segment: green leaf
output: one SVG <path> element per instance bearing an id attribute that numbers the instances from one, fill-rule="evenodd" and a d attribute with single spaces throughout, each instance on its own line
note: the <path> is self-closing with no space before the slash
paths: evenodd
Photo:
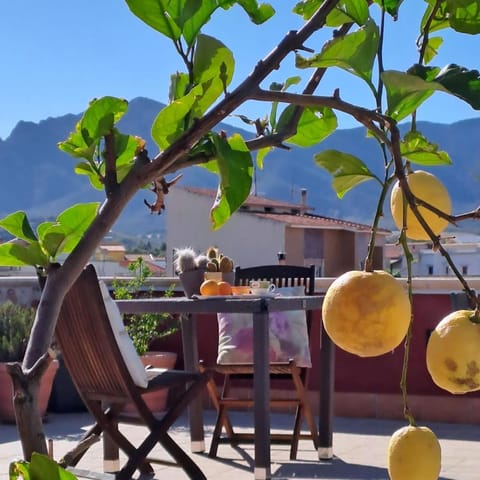
<path id="1" fill-rule="evenodd" d="M 89 106 L 76 126 L 74 132 L 72 132 L 66 140 L 58 144 L 59 149 L 77 158 L 83 158 L 92 163 L 93 159 L 98 144 L 102 137 L 111 131 L 115 123 L 121 118 L 128 108 L 128 101 L 114 97 L 107 96 L 99 99 L 95 99 L 91 101 Z"/>
<path id="2" fill-rule="evenodd" d="M 232 52 L 221 42 L 213 37 L 205 35 L 199 35 L 197 41 L 193 63 L 193 81 L 195 85 L 202 85 L 203 89 L 203 94 L 196 101 L 192 110 L 192 114 L 193 118 L 201 118 L 207 110 L 217 99 L 221 94 L 225 92 L 233 77 L 235 62 Z"/>
<path id="3" fill-rule="evenodd" d="M 293 9 L 293 12 L 303 17 L 304 20 L 308 20 L 315 14 L 319 7 L 323 4 L 323 0 L 303 0 L 298 2 Z"/>
<path id="4" fill-rule="evenodd" d="M 358 76 L 363 79 L 373 88 L 372 81 L 372 71 L 375 58 L 378 49 L 379 37 L 379 33 L 378 28 L 373 21 L 369 21 L 365 26 L 352 33 L 332 39 L 331 41 L 325 43 L 321 52 L 308 59 L 296 54 L 296 66 L 299 68 L 307 68 L 311 67 L 318 68 L 338 67 Z"/>
<path id="5" fill-rule="evenodd" d="M 380 181 L 368 168 L 363 161 L 352 155 L 335 150 L 326 150 L 315 155 L 314 158 L 317 165 L 327 170 L 333 177 L 332 186 L 340 199 L 350 190 L 361 183 L 372 179 L 376 179 Z"/>
<path id="6" fill-rule="evenodd" d="M 135 136 L 122 134 L 116 131 L 115 132 L 115 152 L 117 156 L 116 162 L 117 176 L 117 181 L 121 182 L 129 172 L 133 166 L 136 153 L 140 145 L 144 143 L 143 140 Z"/>
<path id="7" fill-rule="evenodd" d="M 474 35 L 480 33 L 480 0 L 450 0 L 445 2 L 449 17 L 450 26 L 455 30 L 459 32 Z"/>
<path id="8" fill-rule="evenodd" d="M 347 23 L 355 23 L 360 26 L 365 25 L 369 17 L 369 9 L 367 0 L 341 0 L 337 5 L 328 15 L 326 21 L 326 25 L 332 27 L 337 27 Z"/>
<path id="9" fill-rule="evenodd" d="M 22 211 L 18 211 L 8 215 L 0 220 L 0 227 L 2 228 L 14 236 L 29 243 L 37 241 L 37 238 L 28 220 L 26 213 Z"/>
<path id="10" fill-rule="evenodd" d="M 222 136 L 216 134 L 212 134 L 212 140 L 216 148 L 216 154 L 218 169 L 220 176 L 220 181 L 216 199 L 210 213 L 213 230 L 220 228 L 243 203 L 250 193 L 252 183 L 253 165 L 251 154 L 242 137 L 238 133 L 227 139 Z"/>
<path id="11" fill-rule="evenodd" d="M 109 133 L 128 109 L 128 103 L 126 100 L 110 96 L 106 96 L 99 99 L 95 99 L 91 101 L 80 122 L 79 129 L 85 141 L 88 145 L 96 143 L 104 136 Z"/>
<path id="12" fill-rule="evenodd" d="M 248 15 L 251 21 L 256 24 L 259 25 L 263 23 L 269 19 L 275 14 L 275 10 L 270 4 L 264 3 L 259 4 L 256 0 L 238 0 L 234 3 L 236 3 L 242 7 Z"/>
<path id="13" fill-rule="evenodd" d="M 274 150 L 273 147 L 266 147 L 259 149 L 257 152 L 256 163 L 258 167 L 258 168 L 263 169 L 264 161 L 265 158 L 267 154 Z"/>
<path id="14" fill-rule="evenodd" d="M 467 102 L 470 106 L 476 110 L 480 110 L 480 75 L 478 70 L 469 70 L 463 67 L 451 63 L 441 70 L 435 78 L 435 82 L 439 84 L 450 93 Z"/>
<path id="15" fill-rule="evenodd" d="M 46 225 L 41 225 L 37 231 L 40 236 L 41 233 L 40 242 L 53 260 L 61 253 L 70 253 L 76 246 L 97 215 L 99 204 L 97 201 L 92 203 L 78 204 L 68 208 L 58 215 L 56 222 L 50 222 Z"/>
<path id="16" fill-rule="evenodd" d="M 414 111 L 429 97 L 436 91 L 440 91 L 454 95 L 463 100 L 476 110 L 480 110 L 480 76 L 478 70 L 471 70 L 451 64 L 441 70 L 437 67 L 428 67 L 421 65 L 415 65 L 409 69 L 408 73 L 389 71 L 383 72 L 382 79 L 386 87 L 388 108 L 389 114 L 399 122 Z"/>
<path id="17" fill-rule="evenodd" d="M 429 82 L 427 82 L 416 76 L 401 72 L 393 71 L 384 71 L 381 76 L 384 83 L 387 95 L 388 113 L 395 120 L 400 121 L 415 111 L 427 99 L 433 94 L 436 87 Z"/>
<path id="18" fill-rule="evenodd" d="M 279 83 L 273 82 L 270 86 L 270 91 L 286 91 L 290 86 L 295 85 L 300 83 L 301 77 L 297 76 L 293 76 L 286 79 L 284 83 Z M 278 102 L 272 102 L 272 104 L 269 121 L 272 129 L 275 130 L 277 129 L 277 118 Z"/>
<path id="19" fill-rule="evenodd" d="M 304 108 L 298 124 L 296 134 L 285 141 L 302 147 L 308 147 L 318 144 L 336 130 L 337 126 L 337 119 L 334 113 L 330 108 L 324 107 L 318 108 Z M 278 129 L 280 132 L 284 122 L 283 118 L 285 113 L 290 109 L 293 110 L 295 107 L 291 105 L 282 113 L 278 123 Z"/>
<path id="20" fill-rule="evenodd" d="M 37 267 L 41 266 L 46 268 L 49 263 L 48 258 L 41 248 L 39 243 L 35 242 L 25 246 L 17 242 L 19 240 L 15 240 L 0 244 L 0 265 L 5 266 L 32 266 Z"/>
<path id="21" fill-rule="evenodd" d="M 171 75 L 171 78 L 169 94 L 169 101 L 172 102 L 182 97 L 188 93 L 190 82 L 188 74 L 180 72 L 175 72 L 177 73 Z"/>
<path id="22" fill-rule="evenodd" d="M 151 27 L 172 40 L 178 40 L 181 35 L 181 30 L 175 21 L 176 15 L 170 15 L 180 8 L 184 2 L 178 0 L 168 2 L 165 0 L 126 0 L 127 5 L 134 15 Z"/>
<path id="23" fill-rule="evenodd" d="M 424 64 L 429 64 L 432 60 L 437 54 L 439 49 L 443 42 L 443 38 L 441 37 L 430 37 L 429 36 L 427 45 L 425 49 L 424 60 Z"/>
<path id="24" fill-rule="evenodd" d="M 398 14 L 398 10 L 403 0 L 374 0 L 379 6 L 384 8 L 386 12 L 396 19 Z"/>
<path id="25" fill-rule="evenodd" d="M 80 162 L 75 165 L 74 172 L 80 175 L 85 175 L 89 177 L 90 184 L 97 190 L 103 190 L 104 185 L 100 179 L 100 175 L 98 170 L 93 164 L 85 162 Z"/>
<path id="26" fill-rule="evenodd" d="M 191 90 L 188 94 L 168 105 L 159 112 L 152 125 L 152 137 L 161 150 L 168 148 L 171 144 L 175 142 L 188 127 L 187 116 L 191 111 L 195 103 L 201 96 L 203 92 L 202 86 L 198 85 Z"/>
<path id="27" fill-rule="evenodd" d="M 420 132 L 416 131 L 417 132 L 409 132 L 404 138 L 400 144 L 401 153 L 403 157 L 416 164 L 432 166 L 437 165 L 450 165 L 452 162 L 447 152 L 439 150 L 439 148 L 437 144 L 430 143 Z"/>

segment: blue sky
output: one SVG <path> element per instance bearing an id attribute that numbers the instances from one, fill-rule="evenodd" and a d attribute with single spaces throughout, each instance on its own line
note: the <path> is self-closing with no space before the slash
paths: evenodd
<path id="1" fill-rule="evenodd" d="M 165 102 L 167 98 L 170 73 L 182 68 L 169 41 L 133 16 L 123 0 L 84 0 L 80 2 L 17 0 L 2 3 L 0 21 L 0 53 L 2 60 L 2 73 L 0 77 L 0 138 L 6 138 L 19 120 L 34 121 L 65 114 L 82 112 L 92 98 L 110 94 L 129 99 L 142 96 Z M 288 30 L 298 28 L 301 20 L 290 12 L 296 1 L 284 0 L 270 0 L 278 12 L 278 16 L 260 28 L 252 25 L 242 10 L 236 7 L 226 12 L 218 11 L 206 32 L 222 40 L 234 53 L 237 62 L 234 85 L 238 84 L 252 69 L 257 61 L 270 52 Z M 415 45 L 418 21 L 425 4 L 420 0 L 405 0 L 397 23 L 389 22 L 387 33 L 391 32 L 387 45 L 385 69 L 404 69 L 416 61 L 417 55 Z M 432 64 L 442 66 L 453 62 L 472 69 L 479 69 L 480 38 L 457 34 L 448 36 L 440 32 L 445 39 L 441 53 Z M 419 114 L 418 119 L 447 123 L 479 116 L 479 112 L 474 111 L 467 105 L 444 94 L 436 94 Z M 373 107 L 373 99 L 361 81 L 336 69 L 330 69 L 318 94 L 329 95 L 338 86 L 343 99 L 369 107 Z M 288 76 L 299 73 L 294 70 L 292 58 L 267 81 L 281 81 Z M 267 105 L 246 104 L 240 113 L 253 117 L 262 116 L 269 110 Z M 321 33 L 307 45 L 314 48 L 322 44 L 328 36 Z M 348 119 L 342 117 L 340 127 L 348 128 L 356 125 Z M 302 74 L 308 79 L 308 70 Z"/>

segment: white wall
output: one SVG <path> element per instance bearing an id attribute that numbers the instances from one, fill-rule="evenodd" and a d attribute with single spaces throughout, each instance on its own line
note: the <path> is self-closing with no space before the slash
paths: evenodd
<path id="1" fill-rule="evenodd" d="M 210 210 L 213 202 L 212 198 L 188 192 L 182 189 L 172 188 L 166 198 L 166 227 L 167 233 L 166 272 L 167 276 L 173 275 L 172 259 L 173 249 L 188 246 L 192 247 L 198 252 L 202 252 L 211 245 L 219 247 L 221 252 L 233 259 L 235 265 L 246 266 L 277 263 L 277 253 L 284 250 L 284 223 L 260 219 L 251 214 L 236 212 L 223 227 L 216 231 L 212 230 L 210 220 Z"/>

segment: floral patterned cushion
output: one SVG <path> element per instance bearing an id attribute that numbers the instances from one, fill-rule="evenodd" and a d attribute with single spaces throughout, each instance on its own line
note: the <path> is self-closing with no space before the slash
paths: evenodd
<path id="1" fill-rule="evenodd" d="M 299 367 L 311 367 L 311 362 L 305 310 L 299 311 L 292 311 L 272 312 L 269 319 L 270 325 L 270 362 L 287 362 L 294 358 Z M 217 364 L 253 363 L 253 327 L 251 314 L 235 313 L 218 313 L 219 338 Z M 281 295 L 290 296 L 304 295 L 304 287 L 283 287 L 275 290 Z"/>

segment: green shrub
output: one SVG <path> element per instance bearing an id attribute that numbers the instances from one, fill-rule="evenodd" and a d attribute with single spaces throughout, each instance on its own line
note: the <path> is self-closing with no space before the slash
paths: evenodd
<path id="1" fill-rule="evenodd" d="M 30 333 L 35 317 L 35 309 L 31 307 L 26 307 L 14 304 L 9 300 L 0 305 L 0 361 L 4 362 L 21 361 L 25 353 Z"/>
<path id="2" fill-rule="evenodd" d="M 167 313 L 144 313 L 142 314 L 129 314 L 124 316 L 125 320 L 126 329 L 133 342 L 138 354 L 142 355 L 147 352 L 152 341 L 156 338 L 167 336 L 179 330 L 179 320 Z M 136 261 L 129 265 L 129 270 L 134 274 L 134 278 L 128 281 L 114 280 L 112 285 L 115 299 L 132 299 L 140 297 L 153 297 L 153 288 L 146 285 L 148 279 L 151 275 L 151 271 L 140 256 Z M 169 297 L 173 295 L 173 285 L 163 295 Z"/>

